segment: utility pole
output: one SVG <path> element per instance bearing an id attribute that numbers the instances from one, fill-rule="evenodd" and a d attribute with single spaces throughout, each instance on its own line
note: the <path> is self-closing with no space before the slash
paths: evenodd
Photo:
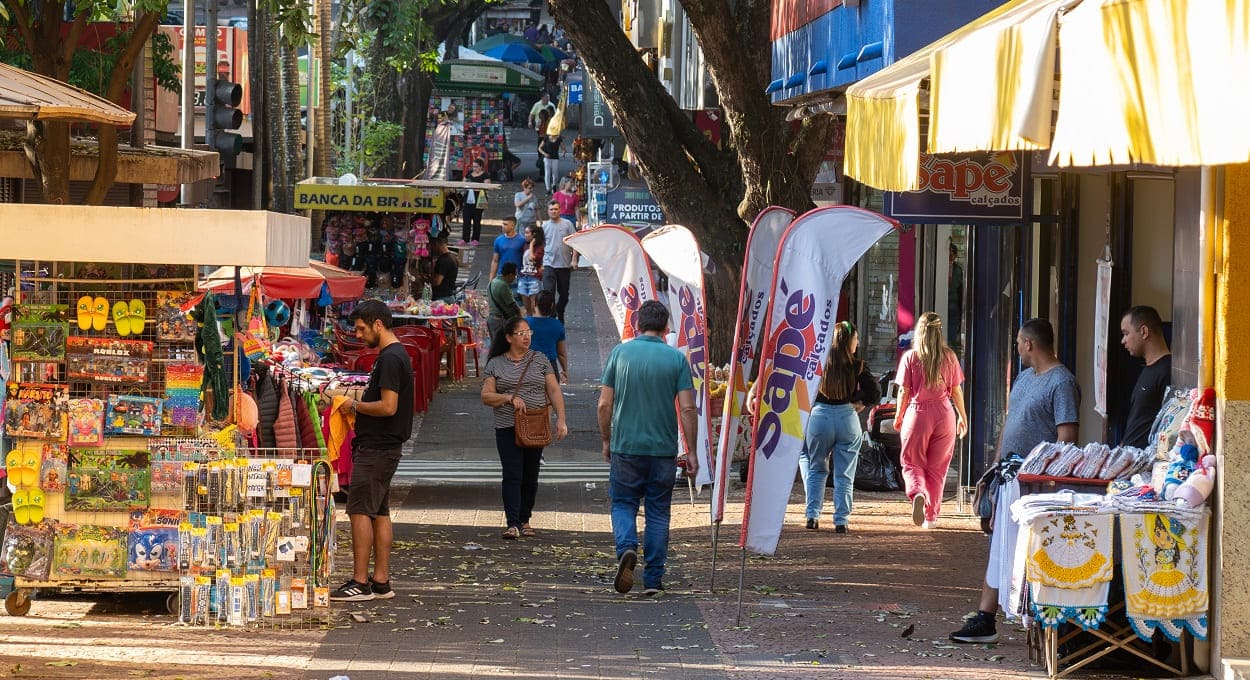
<path id="1" fill-rule="evenodd" d="M 218 35 L 218 19 L 219 9 L 218 0 L 207 0 L 206 35 L 206 73 L 204 107 L 204 127 L 205 143 L 210 151 L 216 151 L 214 115 L 216 100 L 217 69 L 219 40 Z"/>
<path id="2" fill-rule="evenodd" d="M 181 136 L 180 148 L 191 150 L 194 145 L 194 130 L 195 108 L 194 96 L 195 84 L 194 74 L 195 12 L 194 0 L 184 0 L 183 48 L 181 77 L 182 81 Z M 181 202 L 185 207 L 192 203 L 193 192 L 191 184 L 183 184 L 181 190 Z"/>

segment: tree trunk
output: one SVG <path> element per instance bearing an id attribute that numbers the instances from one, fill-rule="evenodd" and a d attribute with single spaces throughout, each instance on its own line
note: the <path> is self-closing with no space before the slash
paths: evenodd
<path id="1" fill-rule="evenodd" d="M 27 134 L 23 144 L 24 152 L 40 185 L 41 198 L 44 203 L 57 204 L 69 204 L 70 131 L 68 123 L 48 121 L 29 121 L 27 125 Z"/>
<path id="2" fill-rule="evenodd" d="M 293 186 L 304 175 L 302 132 L 298 59 L 296 47 L 286 44 L 285 39 L 282 49 L 284 126 L 287 143 L 285 163 L 287 167 L 287 206 L 293 206 Z"/>
<path id="3" fill-rule="evenodd" d="M 549 7 L 555 21 L 564 27 L 610 107 L 616 127 L 621 131 L 651 190 L 670 221 L 689 227 L 717 268 L 707 281 L 710 357 L 715 364 L 725 363 L 730 355 L 745 243 L 750 223 L 763 208 L 776 204 L 802 213 L 811 207 L 810 188 L 832 132 L 832 117 L 822 114 L 795 126 L 784 120 L 784 111 L 772 105 L 764 92 L 768 79 L 770 2 L 742 1 L 730 4 L 722 0 L 681 0 L 699 40 L 730 130 L 726 150 L 717 150 L 692 123 L 690 114 L 680 109 L 630 43 L 608 3 L 550 0 Z"/>
<path id="4" fill-rule="evenodd" d="M 415 166 L 419 171 L 423 171 L 425 167 L 426 138 L 428 129 L 428 113 L 433 91 L 433 78 L 429 73 L 424 73 L 419 76 L 414 101 L 418 116 L 414 133 L 416 143 L 415 156 Z"/>
<path id="5" fill-rule="evenodd" d="M 415 69 L 404 74 L 400 81 L 404 90 L 401 99 L 403 106 L 403 116 L 402 120 L 403 132 L 401 143 L 399 177 L 413 177 L 423 165 L 423 159 L 421 155 L 428 104 L 428 96 L 423 100 L 421 96 L 422 83 L 429 80 L 430 75 Z"/>
<path id="6" fill-rule="evenodd" d="M 264 89 L 266 132 L 268 140 L 266 158 L 271 180 L 271 211 L 286 213 L 293 197 L 286 165 L 287 151 L 286 127 L 283 122 L 282 73 L 279 42 L 280 37 L 271 11 L 265 10 L 263 23 L 265 32 L 263 75 L 265 83 Z"/>
<path id="7" fill-rule="evenodd" d="M 331 73 L 331 0 L 317 0 L 318 10 L 318 34 L 317 41 L 319 64 L 319 83 L 318 94 L 320 106 L 316 109 L 314 160 L 314 173 L 319 176 L 327 176 L 331 174 L 333 143 L 330 137 Z"/>

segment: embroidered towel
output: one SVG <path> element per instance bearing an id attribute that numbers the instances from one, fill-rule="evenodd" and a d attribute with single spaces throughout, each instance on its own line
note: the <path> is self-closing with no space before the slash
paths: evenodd
<path id="1" fill-rule="evenodd" d="M 1155 630 L 1162 630 L 1171 640 L 1177 640 L 1186 628 L 1198 639 L 1206 639 L 1209 597 L 1207 552 L 1208 512 L 1177 513 L 1161 507 L 1166 512 L 1122 513 L 1120 532 L 1127 618 L 1141 639 L 1150 640 Z"/>

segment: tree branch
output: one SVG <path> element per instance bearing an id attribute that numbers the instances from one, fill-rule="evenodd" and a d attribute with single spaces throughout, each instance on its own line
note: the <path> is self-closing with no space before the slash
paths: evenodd
<path id="1" fill-rule="evenodd" d="M 3 0 L 3 4 L 9 11 L 13 21 L 22 37 L 23 41 L 29 46 L 32 51 L 32 57 L 37 44 L 32 26 L 30 22 L 31 18 L 24 5 L 20 0 Z"/>
<path id="2" fill-rule="evenodd" d="M 82 33 L 87 25 L 90 12 L 87 7 L 76 6 L 77 11 L 72 25 L 64 41 L 61 51 L 60 61 L 65 64 L 70 64 L 74 53 L 78 46 Z"/>
<path id="3" fill-rule="evenodd" d="M 104 95 L 109 101 L 117 101 L 131 80 L 134 64 L 154 32 L 160 18 L 160 13 L 148 11 L 144 13 L 132 28 L 131 35 L 113 67 Z M 84 199 L 84 203 L 90 205 L 100 205 L 115 181 L 117 168 L 117 127 L 103 122 L 98 128 L 98 163 L 92 182 Z"/>

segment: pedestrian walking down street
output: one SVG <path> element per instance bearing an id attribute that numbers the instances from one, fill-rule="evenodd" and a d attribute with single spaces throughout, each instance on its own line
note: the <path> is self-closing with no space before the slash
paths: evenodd
<path id="1" fill-rule="evenodd" d="M 687 451 L 694 451 L 697 420 L 691 374 L 686 356 L 663 341 L 668 332 L 669 311 L 661 302 L 649 300 L 638 309 L 639 336 L 614 348 L 606 361 L 597 411 L 605 461 L 610 462 L 609 491 L 611 502 L 611 518 L 618 564 L 613 586 L 617 592 L 628 593 L 633 587 L 638 554 L 637 517 L 640 504 L 644 505 L 646 522 L 643 543 L 645 596 L 662 593 L 667 558 L 672 497 L 676 474 L 679 416 Z M 698 459 L 690 455 L 684 461 L 685 475 L 693 478 L 698 472 Z"/>
<path id="2" fill-rule="evenodd" d="M 521 191 L 514 193 L 514 214 L 518 228 L 523 230 L 537 224 L 537 198 L 533 192 L 533 181 L 527 177 L 521 181 Z"/>
<path id="3" fill-rule="evenodd" d="M 482 404 L 493 407 L 496 444 L 502 468 L 501 492 L 507 527 L 501 536 L 506 539 L 535 536 L 530 521 L 535 503 L 543 448 L 523 448 L 516 443 L 516 414 L 552 405 L 556 414 L 556 426 L 553 441 L 563 439 L 568 433 L 563 396 L 550 363 L 543 354 L 531 349 L 532 331 L 525 319 L 513 318 L 506 323 L 494 337 L 485 370 L 485 379 L 481 393 Z"/>
<path id="4" fill-rule="evenodd" d="M 580 202 L 580 197 L 576 194 L 574 179 L 567 177 L 560 181 L 558 190 L 552 194 L 552 200 L 559 204 L 560 208 L 560 217 L 574 223 L 576 222 L 576 212 Z"/>
<path id="5" fill-rule="evenodd" d="M 800 469 L 804 481 L 806 500 L 806 528 L 817 530 L 823 508 L 825 484 L 832 467 L 834 478 L 834 528 L 837 533 L 847 533 L 848 519 L 853 509 L 853 486 L 863 434 L 859 414 L 865 407 L 874 405 L 881 399 L 881 390 L 865 362 L 855 357 L 859 342 L 856 328 L 848 320 L 835 324 L 833 337 L 817 396 L 808 421 L 803 450 L 800 455 Z"/>
<path id="6" fill-rule="evenodd" d="M 535 310 L 535 298 L 541 291 L 542 262 L 544 253 L 545 235 L 542 228 L 536 225 L 531 225 L 525 229 L 524 236 L 527 244 L 523 252 L 522 261 L 517 290 L 522 299 L 526 315 L 533 315 Z"/>
<path id="7" fill-rule="evenodd" d="M 496 337 L 500 329 L 510 320 L 520 316 L 520 309 L 513 292 L 513 287 L 517 279 L 517 267 L 514 263 L 508 262 L 501 265 L 500 274 L 488 284 L 489 315 L 487 320 L 488 330 L 492 338 Z"/>
<path id="8" fill-rule="evenodd" d="M 330 599 L 336 601 L 362 601 L 394 598 L 389 575 L 390 554 L 393 540 L 393 528 L 389 512 L 390 484 L 398 465 L 404 444 L 412 435 L 414 386 L 413 371 L 409 355 L 392 331 L 393 320 L 390 310 L 380 300 L 367 300 L 357 305 L 351 316 L 356 337 L 379 352 L 361 399 L 344 399 L 338 408 L 355 420 L 355 434 L 352 446 L 352 480 L 348 488 L 347 511 L 351 525 L 353 564 L 352 578 L 331 593 Z M 368 570 L 371 553 L 374 567 L 371 577 Z"/>
<path id="9" fill-rule="evenodd" d="M 553 200 L 548 205 L 548 219 L 542 226 L 545 236 L 545 249 L 543 261 L 543 289 L 556 292 L 558 296 L 556 304 L 556 316 L 561 322 L 565 322 L 565 311 L 568 304 L 572 269 L 575 255 L 573 249 L 564 242 L 565 237 L 575 233 L 575 226 L 569 221 L 561 217 L 559 203 Z"/>
<path id="10" fill-rule="evenodd" d="M 957 356 L 946 344 L 942 328 L 942 320 L 936 313 L 927 312 L 921 315 L 916 327 L 913 349 L 907 351 L 900 361 L 895 382 L 901 387 L 894 425 L 900 435 L 902 447 L 901 464 L 907 495 L 912 504 L 912 520 L 917 525 L 929 529 L 936 527 L 949 468 L 957 437 L 963 437 L 967 430 L 967 419 L 962 388 L 964 378 Z"/>
<path id="11" fill-rule="evenodd" d="M 459 244 L 464 245 L 468 243 L 472 245 L 478 245 L 480 239 L 483 213 L 486 206 L 486 194 L 485 190 L 469 189 L 465 195 L 465 202 L 462 208 L 462 237 Z M 470 173 L 465 177 L 465 181 L 482 183 L 490 181 L 490 177 L 485 168 L 485 161 L 479 158 L 474 160 Z"/>
<path id="12" fill-rule="evenodd" d="M 551 195 L 559 182 L 559 161 L 565 151 L 565 145 L 561 134 L 544 134 L 548 126 L 542 125 L 539 131 L 543 133 L 538 145 L 538 153 L 543 162 L 544 181 L 547 194 Z"/>
<path id="13" fill-rule="evenodd" d="M 549 291 L 542 291 L 537 295 L 536 306 L 538 315 L 530 315 L 525 319 L 533 331 L 531 347 L 547 356 L 561 384 L 568 384 L 568 356 L 566 344 L 566 330 L 564 324 L 552 316 L 554 312 L 554 295 Z"/>
<path id="14" fill-rule="evenodd" d="M 1016 336 L 1016 350 L 1023 368 L 1012 386 L 1008 399 L 1008 408 L 995 458 L 989 465 L 994 468 L 1008 454 L 1026 455 L 1038 444 L 1044 442 L 1075 442 L 1078 436 L 1080 393 L 1076 379 L 1054 354 L 1054 329 L 1046 319 L 1034 318 L 1023 323 Z M 1012 567 L 1016 549 L 1017 525 L 1010 517 L 1009 507 L 1019 496 L 1019 484 L 1015 480 L 1000 488 L 990 549 L 977 613 L 966 620 L 963 628 L 950 634 L 949 640 L 962 643 L 990 643 L 998 640 L 995 621 L 1000 606 L 1000 587 L 1010 586 Z"/>

